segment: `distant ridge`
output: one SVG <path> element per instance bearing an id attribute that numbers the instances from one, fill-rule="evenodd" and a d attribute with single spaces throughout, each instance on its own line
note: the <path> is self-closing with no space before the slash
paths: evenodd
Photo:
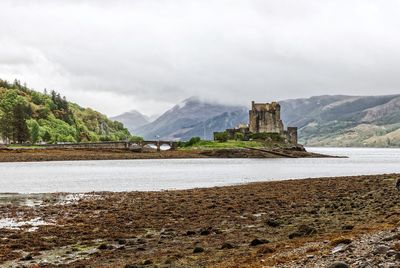
<path id="1" fill-rule="evenodd" d="M 342 95 L 324 96 L 319 96 L 303 99 L 297 99 L 281 101 L 282 111 L 282 117 L 285 123 L 299 128 L 300 141 L 306 145 L 313 146 L 376 147 L 400 147 L 400 94 L 398 95 L 368 96 L 346 96 Z"/>
<path id="2" fill-rule="evenodd" d="M 151 139 L 159 135 L 162 139 L 184 140 L 190 139 L 193 136 L 199 136 L 207 139 L 211 139 L 214 131 L 218 131 L 235 126 L 239 122 L 243 122 L 247 120 L 246 116 L 247 112 L 245 107 L 239 106 L 233 106 L 203 101 L 195 97 L 191 97 L 176 105 L 158 118 L 155 121 L 141 127 L 134 129 L 134 134 L 141 135 L 146 139 Z"/>
<path id="3" fill-rule="evenodd" d="M 118 121 L 124 124 L 132 134 L 134 131 L 137 128 L 147 124 L 151 122 L 150 118 L 135 110 L 130 111 L 117 116 L 109 118 L 112 120 Z"/>
<path id="4" fill-rule="evenodd" d="M 279 101 L 282 107 L 282 117 L 284 124 L 299 127 L 299 142 L 307 146 L 384 147 L 400 147 L 400 94 L 398 95 L 365 96 L 327 95 Z M 117 118 L 113 118 L 122 122 L 137 135 L 141 135 L 148 139 L 152 139 L 157 135 L 164 139 L 187 140 L 194 136 L 198 136 L 202 138 L 211 139 L 213 131 L 222 131 L 242 123 L 248 123 L 248 113 L 249 107 L 225 105 L 201 100 L 198 98 L 192 97 L 176 105 L 154 121 L 138 127 L 131 127 L 128 121 Z"/>

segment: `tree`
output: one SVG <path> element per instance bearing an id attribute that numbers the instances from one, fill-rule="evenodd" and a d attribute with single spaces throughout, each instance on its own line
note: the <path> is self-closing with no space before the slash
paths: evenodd
<path id="1" fill-rule="evenodd" d="M 46 130 L 43 136 L 43 141 L 48 142 L 52 141 L 51 140 L 51 136 L 49 132 L 49 131 Z"/>
<path id="2" fill-rule="evenodd" d="M 30 133 L 31 139 L 32 144 L 36 144 L 39 140 L 40 136 L 40 127 L 36 120 L 32 120 Z"/>
<path id="3" fill-rule="evenodd" d="M 18 90 L 10 89 L 1 95 L 0 102 L 0 106 L 1 114 L 0 119 L 1 131 L 1 135 L 5 138 L 12 141 L 21 143 L 29 140 L 30 136 L 29 130 L 26 121 L 32 114 L 32 110 L 31 107 L 24 97 L 23 97 L 18 94 Z"/>
<path id="4" fill-rule="evenodd" d="M 15 79 L 14 78 L 14 82 L 13 85 L 15 89 L 21 89 L 22 88 L 21 83 L 19 80 Z"/>
<path id="5" fill-rule="evenodd" d="M 19 143 L 22 143 L 27 141 L 30 137 L 29 129 L 28 128 L 26 121 L 28 119 L 29 113 L 29 108 L 22 103 L 17 103 L 15 107 L 14 106 L 13 135 L 13 140 Z"/>
<path id="6" fill-rule="evenodd" d="M 1 131 L 2 136 L 7 139 L 13 141 L 16 133 L 15 132 L 15 107 L 17 103 L 17 102 L 21 101 L 21 97 L 18 95 L 16 90 L 8 90 L 3 94 L 1 95 L 0 102 L 0 110 L 2 111 L 0 119 Z"/>
<path id="7" fill-rule="evenodd" d="M 66 122 L 71 125 L 75 124 L 74 123 L 73 115 L 69 108 L 69 104 L 65 97 L 61 97 L 61 95 L 53 90 L 51 92 L 51 101 L 52 99 L 51 109 L 56 118 L 57 118 Z"/>
<path id="8" fill-rule="evenodd" d="M 1 136 L 4 138 L 11 141 L 13 134 L 12 117 L 7 113 L 3 111 L 0 115 L 0 122 L 1 130 L 0 128 Z"/>
<path id="9" fill-rule="evenodd" d="M 0 78 L 0 87 L 2 87 L 7 89 L 11 88 L 11 86 L 9 82 L 5 80 L 1 80 Z"/>

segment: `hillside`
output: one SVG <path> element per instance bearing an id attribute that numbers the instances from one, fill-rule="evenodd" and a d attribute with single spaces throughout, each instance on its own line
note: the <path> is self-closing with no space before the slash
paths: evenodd
<path id="1" fill-rule="evenodd" d="M 28 142 L 35 143 L 43 141 L 48 143 L 63 142 L 84 142 L 124 140 L 130 137 L 129 131 L 119 122 L 110 120 L 104 115 L 89 108 L 83 108 L 76 104 L 68 102 L 64 97 L 54 91 L 42 93 L 32 90 L 23 85 L 18 81 L 11 83 L 0 79 L 0 136 L 4 141 L 8 141 L 16 143 L 23 143 Z"/>
<path id="2" fill-rule="evenodd" d="M 129 131 L 133 133 L 135 129 L 147 124 L 151 121 L 148 117 L 135 110 L 131 110 L 133 111 L 130 111 L 114 117 L 109 118 L 113 120 L 123 123 L 128 129 Z"/>
<path id="3" fill-rule="evenodd" d="M 396 147 L 400 146 L 400 95 L 391 95 L 387 96 L 321 96 L 304 99 L 300 99 L 288 100 L 280 102 L 282 107 L 282 116 L 285 124 L 299 127 L 299 132 L 300 142 L 309 146 L 352 146 L 361 147 L 365 146 L 374 147 Z"/>
<path id="4" fill-rule="evenodd" d="M 245 107 L 223 105 L 221 104 L 201 101 L 197 98 L 192 97 L 192 98 L 187 99 L 166 112 L 153 122 L 144 126 L 135 129 L 135 133 L 147 139 L 154 139 L 155 136 L 159 136 L 164 139 L 183 140 L 187 140 L 194 136 L 199 136 L 207 139 L 211 139 L 214 131 L 218 131 L 225 128 L 235 126 L 239 122 L 248 120 L 243 115 L 245 111 Z"/>

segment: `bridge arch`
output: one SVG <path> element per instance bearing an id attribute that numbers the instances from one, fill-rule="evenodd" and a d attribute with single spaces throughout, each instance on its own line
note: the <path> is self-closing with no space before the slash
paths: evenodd
<path id="1" fill-rule="evenodd" d="M 135 142 L 130 142 L 127 144 L 127 148 L 131 149 L 129 150 L 134 150 L 139 149 L 137 148 L 144 149 L 145 147 L 149 148 L 153 148 L 158 150 L 156 151 L 167 150 L 175 150 L 177 147 L 177 142 L 171 141 L 167 141 L 159 140 L 155 141 L 147 140 L 149 141 L 143 140 L 145 141 Z"/>

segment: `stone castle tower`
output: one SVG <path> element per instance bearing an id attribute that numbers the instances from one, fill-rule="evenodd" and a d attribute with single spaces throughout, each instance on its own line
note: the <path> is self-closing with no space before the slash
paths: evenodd
<path id="1" fill-rule="evenodd" d="M 294 145 L 297 145 L 298 139 L 298 131 L 297 127 L 289 127 L 285 130 L 283 122 L 281 119 L 281 108 L 280 104 L 276 102 L 268 103 L 255 103 L 253 100 L 252 103 L 251 110 L 249 110 L 249 125 L 240 125 L 234 128 L 226 129 L 227 134 L 229 139 L 235 139 L 235 134 L 240 133 L 244 136 L 244 140 L 250 140 L 252 134 L 257 133 L 277 133 L 284 140 Z M 214 132 L 214 139 L 216 139 L 216 133 L 220 132 Z"/>
<path id="2" fill-rule="evenodd" d="M 281 108 L 280 104 L 276 102 L 268 103 L 255 103 L 253 100 L 251 109 L 249 112 L 249 131 L 253 133 L 259 133 L 263 132 L 274 133 L 278 133 L 282 134 L 284 131 L 284 126 L 280 114 Z"/>
<path id="3" fill-rule="evenodd" d="M 268 103 L 256 103 L 252 100 L 252 106 L 249 112 L 249 133 L 260 133 L 264 132 L 271 133 L 278 133 L 285 139 L 293 144 L 297 144 L 298 140 L 298 131 L 297 127 L 289 127 L 285 130 L 283 122 L 281 119 L 281 108 L 280 104 L 276 102 Z"/>

